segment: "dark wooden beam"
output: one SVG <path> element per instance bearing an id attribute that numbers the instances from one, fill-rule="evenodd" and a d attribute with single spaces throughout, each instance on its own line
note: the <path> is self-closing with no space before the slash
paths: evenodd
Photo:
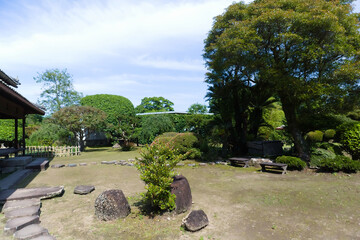
<path id="1" fill-rule="evenodd" d="M 26 146 L 25 137 L 25 129 L 26 121 L 26 117 L 24 117 L 23 120 L 23 127 L 22 131 L 23 130 L 22 132 L 23 136 L 22 140 L 23 154 L 22 154 L 24 157 L 25 153 Z"/>

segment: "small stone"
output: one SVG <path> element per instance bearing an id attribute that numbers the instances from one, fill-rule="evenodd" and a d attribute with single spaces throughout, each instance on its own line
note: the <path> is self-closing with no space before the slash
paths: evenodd
<path id="1" fill-rule="evenodd" d="M 95 215 L 96 215 L 98 219 L 107 221 L 110 220 L 114 220 L 120 218 L 124 218 L 131 213 L 131 209 L 125 196 L 122 191 L 123 190 L 107 190 L 100 194 L 97 198 L 95 202 Z"/>
<path id="2" fill-rule="evenodd" d="M 42 235 L 44 236 L 35 237 L 37 238 L 33 238 L 30 240 L 55 240 L 57 239 L 50 235 Z"/>
<path id="3" fill-rule="evenodd" d="M 188 164 L 188 166 L 193 167 L 197 166 L 195 165 L 197 164 Z"/>
<path id="4" fill-rule="evenodd" d="M 127 166 L 134 166 L 134 164 L 132 163 L 128 163 Z"/>
<path id="5" fill-rule="evenodd" d="M 215 162 L 210 162 L 209 165 L 215 165 Z"/>
<path id="6" fill-rule="evenodd" d="M 79 166 L 87 166 L 87 163 L 79 163 Z"/>
<path id="7" fill-rule="evenodd" d="M 183 163 L 178 163 L 175 165 L 180 166 L 185 166 L 185 164 Z"/>
<path id="8" fill-rule="evenodd" d="M 206 166 L 208 164 L 206 163 L 199 163 L 199 166 Z"/>
<path id="9" fill-rule="evenodd" d="M 183 225 L 185 226 L 186 230 L 194 232 L 199 230 L 207 226 L 209 223 L 207 216 L 204 212 L 203 210 L 193 210 L 187 217 L 183 219 Z"/>
<path id="10" fill-rule="evenodd" d="M 63 164 L 55 164 L 50 166 L 52 167 L 50 168 L 61 168 L 66 166 Z"/>
<path id="11" fill-rule="evenodd" d="M 101 164 L 105 164 L 110 165 L 115 164 L 118 162 L 114 160 L 112 161 L 102 161 Z"/>
<path id="12" fill-rule="evenodd" d="M 68 164 L 67 167 L 77 167 L 77 164 Z"/>
<path id="13" fill-rule="evenodd" d="M 120 144 L 119 143 L 115 143 L 112 147 L 113 148 L 117 148 L 115 149 L 121 148 Z"/>
<path id="14" fill-rule="evenodd" d="M 129 162 L 134 162 L 136 160 L 134 159 L 128 159 Z"/>
<path id="15" fill-rule="evenodd" d="M 92 165 L 97 165 L 97 162 L 91 162 Z"/>
<path id="16" fill-rule="evenodd" d="M 85 195 L 90 193 L 95 190 L 95 187 L 91 185 L 81 185 L 76 187 L 75 186 L 74 193 L 75 194 Z"/>
<path id="17" fill-rule="evenodd" d="M 227 162 L 220 162 L 221 165 L 227 165 Z"/>
<path id="18" fill-rule="evenodd" d="M 32 224 L 16 232 L 15 231 L 14 238 L 22 240 L 33 239 L 33 238 L 45 235 L 49 235 L 48 230 L 44 228 L 37 224 Z"/>

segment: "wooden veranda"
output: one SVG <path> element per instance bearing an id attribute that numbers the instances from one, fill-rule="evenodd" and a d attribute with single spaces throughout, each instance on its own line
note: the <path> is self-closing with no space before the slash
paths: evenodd
<path id="1" fill-rule="evenodd" d="M 16 91 L 14 89 L 20 85 L 19 81 L 7 75 L 0 69 L 0 119 L 14 119 L 15 123 L 15 129 L 14 127 L 15 134 L 15 138 L 12 145 L 12 148 L 5 149 L 1 149 L 0 156 L 5 156 L 11 153 L 16 153 L 22 150 L 24 155 L 25 151 L 25 130 L 26 116 L 29 114 L 37 114 L 44 115 L 45 113 L 44 111 L 34 104 L 32 103 Z M 19 120 L 22 120 L 22 138 L 19 142 L 18 132 Z"/>

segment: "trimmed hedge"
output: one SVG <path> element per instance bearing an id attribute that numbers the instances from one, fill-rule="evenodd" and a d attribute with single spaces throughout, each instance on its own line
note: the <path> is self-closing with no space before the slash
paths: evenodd
<path id="1" fill-rule="evenodd" d="M 347 157 L 338 155 L 333 159 L 322 159 L 319 165 L 320 171 L 329 172 L 337 172 L 342 171 L 348 173 L 355 173 L 360 170 L 360 161 L 356 160 L 353 160 Z"/>
<path id="2" fill-rule="evenodd" d="M 191 132 L 181 133 L 168 132 L 157 136 L 151 145 L 165 144 L 176 151 L 177 154 L 181 154 L 184 155 L 184 158 L 195 159 L 197 159 L 201 157 L 201 151 L 198 149 L 199 145 L 199 141 L 195 134 Z"/>
<path id="3" fill-rule="evenodd" d="M 315 131 L 308 132 L 306 135 L 306 140 L 310 141 L 311 142 L 319 142 L 323 141 L 324 134 L 323 132 L 319 130 L 315 130 Z"/>
<path id="4" fill-rule="evenodd" d="M 299 158 L 290 156 L 280 156 L 276 158 L 275 162 L 278 163 L 283 163 L 288 165 L 287 169 L 292 170 L 297 170 L 301 171 L 302 170 L 306 167 L 306 163 Z"/>

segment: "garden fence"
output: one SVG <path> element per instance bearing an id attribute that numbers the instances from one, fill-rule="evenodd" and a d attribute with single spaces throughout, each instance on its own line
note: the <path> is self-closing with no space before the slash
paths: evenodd
<path id="1" fill-rule="evenodd" d="M 66 157 L 80 155 L 80 148 L 77 146 L 27 146 L 25 152 L 26 155 L 30 155 L 34 157 Z"/>

